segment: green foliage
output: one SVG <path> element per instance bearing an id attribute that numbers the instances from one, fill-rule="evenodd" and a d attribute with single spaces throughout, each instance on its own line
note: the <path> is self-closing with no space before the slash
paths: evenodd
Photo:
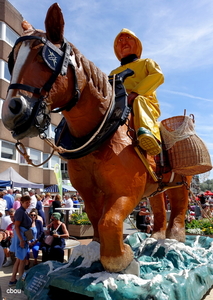
<path id="1" fill-rule="evenodd" d="M 201 191 L 205 191 L 208 190 L 213 191 L 213 179 L 209 180 L 208 178 L 208 180 L 204 181 L 206 182 L 200 183 L 200 187 Z"/>
<path id="2" fill-rule="evenodd" d="M 84 212 L 81 214 L 77 213 L 73 213 L 70 218 L 69 223 L 69 224 L 78 225 L 91 225 L 91 223 L 86 213 Z"/>
<path id="3" fill-rule="evenodd" d="M 199 220 L 193 220 L 190 222 L 186 222 L 185 226 L 186 230 L 186 233 L 196 233 L 196 229 L 198 234 L 208 235 L 212 235 L 213 233 L 213 219 L 203 219 Z"/>

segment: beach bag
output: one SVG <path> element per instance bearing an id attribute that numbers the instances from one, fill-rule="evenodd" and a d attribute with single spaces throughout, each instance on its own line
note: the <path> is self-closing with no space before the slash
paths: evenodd
<path id="1" fill-rule="evenodd" d="M 31 229 L 28 230 L 27 229 L 24 233 L 25 238 L 26 236 L 27 241 L 30 241 L 34 239 L 33 233 Z"/>
<path id="2" fill-rule="evenodd" d="M 192 176 L 198 174 L 204 173 L 210 171 L 212 167 L 210 156 L 207 148 L 204 142 L 197 135 L 195 131 L 194 118 L 193 114 L 189 116 L 183 115 L 185 116 L 177 116 L 170 118 L 161 121 L 160 128 L 163 141 L 165 145 L 165 148 L 168 152 L 169 161 L 173 172 L 186 176 Z"/>
<path id="3" fill-rule="evenodd" d="M 54 238 L 53 236 L 49 235 L 47 235 L 44 240 L 45 244 L 49 245 L 50 247 L 52 245 Z"/>
<path id="4" fill-rule="evenodd" d="M 47 235 L 44 240 L 45 244 L 49 245 L 50 247 L 52 245 L 54 238 L 52 235 Z M 55 231 L 54 229 L 54 233 L 56 233 L 58 229 L 61 225 L 60 223 L 59 225 L 56 229 Z"/>

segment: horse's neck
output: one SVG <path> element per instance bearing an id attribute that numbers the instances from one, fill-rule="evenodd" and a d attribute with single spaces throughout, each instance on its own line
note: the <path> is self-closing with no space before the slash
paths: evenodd
<path id="1" fill-rule="evenodd" d="M 70 131 L 74 136 L 79 137 L 84 136 L 89 133 L 100 124 L 109 106 L 112 94 L 112 89 L 110 84 L 109 84 L 107 75 L 101 71 L 91 62 L 82 55 L 80 53 L 75 47 L 74 50 L 76 58 L 76 62 L 78 67 L 76 71 L 79 87 L 81 94 L 80 98 L 77 104 L 72 108 L 70 112 L 64 112 L 64 115 L 67 121 Z"/>

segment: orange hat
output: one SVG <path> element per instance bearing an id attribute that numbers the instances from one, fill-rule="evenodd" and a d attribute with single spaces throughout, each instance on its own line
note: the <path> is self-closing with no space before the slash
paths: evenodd
<path id="1" fill-rule="evenodd" d="M 136 54 L 138 58 L 140 58 L 142 53 L 142 44 L 141 42 L 135 34 L 135 33 L 125 28 L 124 27 L 121 31 L 116 37 L 114 41 L 114 50 L 115 54 L 119 61 L 121 60 L 121 58 L 117 52 L 116 50 L 117 40 L 118 40 L 120 35 L 124 33 L 127 34 L 128 34 L 134 38 L 137 44 L 137 53 L 134 54 Z"/>

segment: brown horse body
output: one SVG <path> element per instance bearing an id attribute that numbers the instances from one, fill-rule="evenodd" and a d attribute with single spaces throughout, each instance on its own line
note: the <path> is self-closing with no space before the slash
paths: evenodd
<path id="1" fill-rule="evenodd" d="M 68 167 L 69 175 L 73 186 L 77 189 L 84 200 L 87 213 L 94 227 L 94 240 L 100 242 L 101 262 L 106 270 L 112 272 L 119 272 L 125 269 L 133 259 L 133 253 L 129 246 L 123 243 L 123 222 L 138 204 L 142 197 L 151 195 L 158 187 L 151 177 L 135 152 L 131 139 L 126 135 L 127 127 L 123 125 L 106 141 L 95 151 L 81 158 L 68 160 Z M 82 137 L 94 130 L 102 120 L 109 106 L 112 95 L 112 89 L 107 76 L 81 55 L 74 45 L 72 59 L 74 65 L 81 95 L 76 105 L 69 111 L 63 112 L 70 131 L 74 137 Z M 152 235 L 155 239 L 174 238 L 180 241 L 184 241 L 185 237 L 184 223 L 188 200 L 188 192 L 185 186 L 168 190 L 171 208 L 171 217 L 167 228 L 165 207 L 163 193 L 150 198 L 152 208 L 154 216 L 154 229 Z M 27 85 L 38 88 L 43 87 L 53 71 L 41 59 L 39 52 L 43 44 L 33 39 L 29 41 L 24 41 L 15 47 L 13 54 L 15 61 L 11 82 Z M 31 92 L 16 88 L 10 88 L 3 109 L 3 122 L 9 130 L 14 131 L 17 125 L 23 122 L 23 112 L 17 108 L 17 101 L 21 107 L 25 108 L 38 100 L 38 96 Z M 60 46 L 63 40 L 64 20 L 58 4 L 53 4 L 47 14 L 45 23 L 46 27 L 46 34 L 40 31 L 34 30 L 27 22 L 23 23 L 24 35 L 43 36 L 48 38 L 52 44 Z M 47 105 L 49 110 L 66 105 L 74 95 L 74 84 L 73 71 L 69 68 L 66 76 L 59 75 L 48 94 Z M 26 61 L 20 66 L 22 46 L 29 49 Z M 169 182 L 171 174 L 167 173 L 164 177 L 165 182 Z M 150 157 L 150 162 L 155 169 L 154 159 Z M 21 136 L 33 136 L 28 131 Z M 175 175 L 177 182 L 179 177 Z"/>

